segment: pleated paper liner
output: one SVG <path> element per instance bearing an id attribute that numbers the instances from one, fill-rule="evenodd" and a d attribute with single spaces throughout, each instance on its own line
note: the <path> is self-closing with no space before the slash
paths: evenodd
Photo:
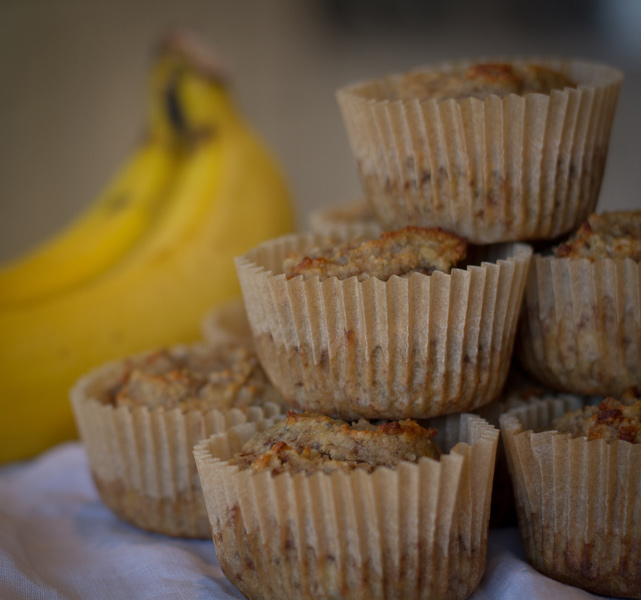
<path id="1" fill-rule="evenodd" d="M 293 235 L 266 242 L 235 261 L 258 356 L 272 383 L 293 407 L 354 420 L 360 416 L 371 419 L 426 418 L 443 414 L 468 411 L 492 401 L 500 394 L 510 362 L 519 311 L 531 254 L 530 246 L 519 244 L 470 249 L 470 261 L 478 265 L 430 275 L 414 274 L 408 277 L 392 277 L 386 282 L 373 278 L 363 281 L 295 277 L 288 280 L 282 273 L 283 258 L 291 251 L 306 251 L 319 241 L 318 235 Z"/>
<path id="2" fill-rule="evenodd" d="M 582 61 L 502 57 L 443 63 L 424 68 L 447 71 L 481 62 L 535 63 L 562 72 L 578 83 L 577 89 L 553 90 L 550 94 L 508 95 L 502 99 L 493 95 L 482 101 L 474 98 L 441 101 L 408 99 L 392 100 L 400 75 L 393 75 L 341 88 L 337 96 L 365 195 L 384 228 L 393 229 L 407 225 L 438 226 L 455 232 L 478 244 L 554 238 L 577 227 L 593 209 L 597 201 L 608 149 L 611 127 L 623 76 L 621 72 L 607 65 Z"/>
<path id="3" fill-rule="evenodd" d="M 231 342 L 239 342 L 249 347 L 253 347 L 253 339 L 247 318 L 245 306 L 242 298 L 235 298 L 215 307 L 208 312 L 203 319 L 201 325 L 201 330 L 203 338 L 208 344 L 216 345 Z"/>
<path id="4" fill-rule="evenodd" d="M 273 599 L 360 598 L 463 599 L 477 587 L 485 567 L 491 485 L 498 431 L 474 415 L 458 415 L 440 419 L 442 448 L 448 452 L 437 461 L 423 457 L 418 464 L 401 463 L 395 471 L 381 466 L 371 474 L 358 470 L 349 473 L 283 474 L 273 477 L 267 472 L 240 471 L 226 462 L 252 434 L 252 424 L 202 441 L 194 450 L 209 515 L 217 557 L 224 573 L 248 598 Z"/>
<path id="5" fill-rule="evenodd" d="M 196 538 L 209 538 L 210 531 L 200 484 L 192 453 L 195 444 L 210 435 L 226 431 L 229 427 L 248 422 L 255 422 L 259 430 L 269 426 L 280 413 L 280 407 L 268 401 L 264 405 L 226 411 L 211 410 L 206 412 L 194 410 L 183 412 L 179 409 L 116 406 L 104 403 L 105 396 L 121 379 L 125 367 L 123 360 L 104 365 L 80 379 L 70 391 L 72 407 L 81 439 L 85 446 L 93 479 L 104 504 L 122 519 L 144 529 L 173 536 Z"/>
<path id="6" fill-rule="evenodd" d="M 517 346 L 521 362 L 533 376 L 552 388 L 581 394 L 620 395 L 630 388 L 641 385 L 641 265 L 630 259 L 602 259 L 591 262 L 586 259 L 555 258 L 536 255 L 528 279 L 525 295 L 525 308 L 519 331 Z"/>
<path id="7" fill-rule="evenodd" d="M 549 431 L 537 433 L 566 411 L 577 409 L 576 400 L 547 398 L 529 406 L 511 411 L 501 417 L 501 430 L 515 487 L 520 530 L 528 558 L 536 569 L 553 578 L 595 593 L 612 596 L 641 598 L 641 450 L 641 445 L 619 440 L 608 445 L 604 440 L 571 439 L 570 435 Z"/>
<path id="8" fill-rule="evenodd" d="M 344 239 L 347 239 L 379 235 L 382 228 L 374 216 L 369 205 L 365 199 L 346 203 L 333 205 L 315 210 L 310 216 L 309 222 L 312 233 L 329 236 L 337 235 Z"/>

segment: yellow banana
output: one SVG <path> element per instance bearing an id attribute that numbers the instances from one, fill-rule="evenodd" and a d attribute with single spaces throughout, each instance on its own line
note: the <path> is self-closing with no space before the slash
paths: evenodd
<path id="1" fill-rule="evenodd" d="M 178 169 L 182 134 L 164 111 L 165 95 L 174 75 L 175 65 L 170 55 L 163 55 L 152 72 L 150 114 L 147 134 L 139 149 L 94 204 L 74 222 L 55 237 L 26 255 L 0 268 L 0 309 L 27 303 L 37 302 L 85 283 L 116 264 L 132 247 L 140 242 L 145 231 L 152 223 L 166 200 L 171 181 Z"/>
<path id="2" fill-rule="evenodd" d="M 183 132 L 181 167 L 172 182 L 169 198 L 150 228 L 116 265 L 78 286 L 39 302 L 0 309 L 0 329 L 4 337 L 0 350 L 0 401 L 3 405 L 0 423 L 0 462 L 30 456 L 54 443 L 76 435 L 66 394 L 75 379 L 94 365 L 152 347 L 197 339 L 202 316 L 213 306 L 240 293 L 232 258 L 261 241 L 291 231 L 293 224 L 292 206 L 284 180 L 268 153 L 236 111 L 224 84 L 207 74 L 201 60 L 195 61 L 190 48 L 174 41 L 167 47 L 174 57 L 175 77 L 168 109 Z"/>

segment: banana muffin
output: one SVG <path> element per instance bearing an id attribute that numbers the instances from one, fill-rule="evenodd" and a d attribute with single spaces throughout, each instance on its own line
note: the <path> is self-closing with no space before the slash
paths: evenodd
<path id="1" fill-rule="evenodd" d="M 620 400 L 605 398 L 598 406 L 585 406 L 585 398 L 557 395 L 534 400 L 500 415 L 500 426 L 514 488 L 519 527 L 528 559 L 536 569 L 550 577 L 597 594 L 629 598 L 641 598 L 641 521 L 638 517 L 641 494 L 641 445 L 639 441 L 641 403 L 634 393 Z"/>
<path id="2" fill-rule="evenodd" d="M 396 93 L 396 98 L 435 99 L 437 102 L 449 98 L 460 100 L 470 97 L 483 100 L 492 94 L 502 98 L 508 94 L 522 95 L 532 93 L 549 94 L 553 89 L 575 88 L 577 83 L 566 74 L 544 66 L 530 63 L 519 65 L 500 62 L 479 63 L 449 71 L 438 70 L 430 71 L 416 71 L 405 74 L 400 79 Z"/>
<path id="3" fill-rule="evenodd" d="M 514 241 L 552 240 L 577 228 L 596 205 L 606 160 L 612 124 L 623 74 L 611 66 L 585 61 L 513 57 L 508 59 L 475 59 L 438 64 L 348 85 L 336 92 L 364 195 L 383 229 L 397 229 L 404 226 L 439 227 L 465 237 L 472 245 Z"/>
<path id="4" fill-rule="evenodd" d="M 641 211 L 619 211 L 600 214 L 593 213 L 566 242 L 557 247 L 555 251 L 555 256 L 561 258 L 586 258 L 593 261 L 605 258 L 629 258 L 637 262 L 641 262 Z"/>
<path id="5" fill-rule="evenodd" d="M 320 598 L 348 599 L 463 600 L 476 588 L 485 567 L 491 485 L 498 432 L 477 415 L 454 415 L 438 419 L 437 430 L 423 428 L 411 421 L 390 422 L 375 426 L 362 421 L 352 425 L 313 414 L 301 415 L 290 413 L 286 420 L 259 434 L 251 423 L 201 441 L 194 450 L 211 525 L 216 554 L 224 574 L 248 599 L 309 600 Z M 447 454 L 439 455 L 436 440 Z"/>
<path id="6" fill-rule="evenodd" d="M 81 378 L 71 390 L 71 401 L 80 436 L 85 445 L 93 478 L 102 500 L 118 517 L 147 530 L 182 537 L 205 538 L 209 536 L 209 527 L 200 483 L 192 455 L 194 444 L 208 436 L 245 422 L 258 422 L 261 429 L 272 424 L 271 419 L 280 416 L 282 399 L 268 381 L 253 352 L 241 344 L 229 343 L 218 345 L 197 343 L 156 350 L 105 364 Z"/>
<path id="7" fill-rule="evenodd" d="M 532 251 L 530 245 L 516 244 L 470 247 L 464 268 L 453 267 L 447 273 L 437 269 L 429 275 L 412 269 L 430 270 L 439 263 L 447 269 L 455 257 L 463 256 L 464 240 L 442 231 L 435 234 L 445 238 L 446 261 L 439 257 L 440 244 L 426 245 L 427 262 L 416 262 L 422 248 L 415 229 L 400 234 L 357 247 L 358 259 L 339 249 L 337 258 L 328 268 L 324 258 L 309 258 L 316 247 L 325 247 L 325 239 L 317 235 L 288 235 L 263 243 L 235 261 L 257 353 L 268 377 L 291 408 L 353 421 L 361 417 L 371 420 L 424 419 L 440 415 L 473 410 L 496 399 L 501 392 L 510 362 L 521 300 Z M 394 248 L 396 256 L 389 259 L 401 275 L 380 279 L 390 274 L 383 258 L 362 248 L 379 248 L 384 245 Z M 291 276 L 284 272 L 285 259 L 291 255 L 308 259 L 291 259 L 289 265 L 310 265 L 309 275 Z M 410 240 L 412 261 L 396 246 L 400 236 Z M 336 248 L 349 239 L 333 238 Z M 355 274 L 348 277 L 326 276 L 330 273 Z M 427 234 L 433 242 L 434 231 Z"/>
<path id="8" fill-rule="evenodd" d="M 624 211 L 591 215 L 568 240 L 557 247 L 552 256 L 535 254 L 525 291 L 525 301 L 517 339 L 517 349 L 521 362 L 530 374 L 549 388 L 584 395 L 619 396 L 631 387 L 641 387 L 641 300 L 639 295 L 641 272 L 641 211 Z"/>
<path id="9" fill-rule="evenodd" d="M 400 461 L 417 462 L 422 456 L 439 459 L 440 449 L 433 440 L 436 430 L 424 428 L 412 420 L 385 422 L 377 426 L 363 419 L 351 425 L 343 421 L 332 419 L 326 416 L 288 411 L 286 418 L 263 432 L 256 435 L 245 445 L 240 453 L 229 461 L 229 465 L 237 465 L 241 470 L 250 468 L 256 471 L 268 469 L 273 476 L 286 471 L 292 474 L 302 472 L 309 474 L 320 471 L 328 474 L 336 470 L 349 471 L 356 469 L 363 469 L 369 472 L 380 466 L 395 468 Z"/>
<path id="10" fill-rule="evenodd" d="M 331 277 L 336 277 L 341 280 L 355 275 L 360 282 L 373 276 L 385 282 L 393 275 L 404 276 L 413 273 L 421 273 L 428 275 L 437 270 L 447 273 L 466 256 L 467 246 L 466 240 L 452 233 L 437 228 L 429 229 L 409 226 L 399 230 L 382 233 L 378 239 L 369 241 L 351 240 L 341 243 L 311 249 L 305 257 L 291 255 L 285 260 L 284 269 L 287 279 L 300 275 L 307 277 L 318 276 L 321 281 Z"/>

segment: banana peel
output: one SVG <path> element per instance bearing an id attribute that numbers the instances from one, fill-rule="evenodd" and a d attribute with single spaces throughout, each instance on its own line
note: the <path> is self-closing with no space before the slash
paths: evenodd
<path id="1" fill-rule="evenodd" d="M 262 241 L 292 231 L 294 224 L 292 202 L 282 172 L 235 107 L 226 84 L 187 40 L 173 37 L 162 46 L 161 59 L 169 63 L 167 84 L 162 90 L 167 117 L 155 121 L 173 125 L 175 164 L 161 195 L 163 199 L 138 232 L 135 242 L 111 254 L 111 261 L 96 261 L 93 273 L 81 268 L 82 276 L 70 277 L 74 285 L 52 286 L 49 282 L 40 289 L 32 280 L 18 303 L 4 287 L 0 271 L 0 330 L 4 339 L 0 349 L 0 462 L 28 458 L 54 444 L 76 436 L 67 391 L 79 376 L 99 364 L 147 349 L 199 339 L 202 316 L 215 305 L 241 294 L 232 259 Z M 24 262 L 11 270 L 13 277 L 29 277 L 30 261 Z M 74 269 L 74 261 L 61 261 L 61 269 Z M 81 243 L 75 249 L 79 261 L 84 254 Z M 37 251 L 47 257 L 47 245 Z M 73 225 L 65 235 L 73 235 Z"/>

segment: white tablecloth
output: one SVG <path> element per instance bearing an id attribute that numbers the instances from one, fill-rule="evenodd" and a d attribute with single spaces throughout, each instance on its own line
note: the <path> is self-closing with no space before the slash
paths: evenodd
<path id="1" fill-rule="evenodd" d="M 118 519 L 101 503 L 90 476 L 85 453 L 81 443 L 75 442 L 58 446 L 31 461 L 0 467 L 0 600 L 44 599 L 74 599 L 119 600 L 126 599 L 219 600 L 243 597 L 225 578 L 216 560 L 213 542 L 179 540 L 142 531 Z M 551 599 L 585 600 L 598 597 L 542 576 L 527 565 L 517 529 L 507 528 L 490 531 L 487 569 L 480 586 L 470 599 L 540 600 Z"/>

